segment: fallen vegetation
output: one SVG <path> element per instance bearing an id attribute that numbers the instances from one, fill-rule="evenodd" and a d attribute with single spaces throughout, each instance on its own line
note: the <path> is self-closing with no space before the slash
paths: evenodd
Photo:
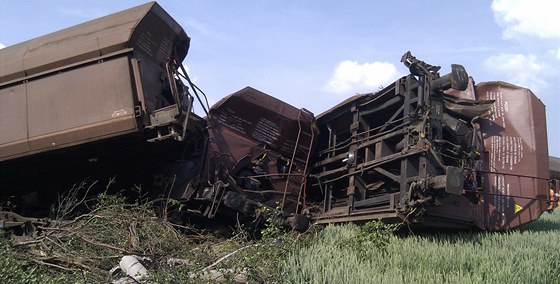
<path id="1" fill-rule="evenodd" d="M 287 232 L 273 222 L 268 222 L 257 231 L 237 225 L 220 230 L 175 223 L 168 219 L 166 203 L 149 202 L 139 197 L 131 202 L 120 195 L 101 194 L 89 201 L 76 193 L 87 191 L 83 188 L 70 191 L 53 211 L 54 221 L 39 227 L 35 236 L 16 236 L 7 231 L 0 231 L 0 283 L 210 283 L 218 281 L 229 283 L 525 283 L 559 283 L 560 277 L 554 269 L 560 265 L 560 243 L 555 241 L 560 230 L 560 211 L 544 215 L 537 221 L 515 230 L 503 233 L 473 232 L 449 233 L 393 234 L 395 227 L 372 221 L 361 226 L 350 224 L 322 228 L 313 227 L 306 233 Z M 268 213 L 269 219 L 274 219 L 274 211 Z"/>
<path id="2" fill-rule="evenodd" d="M 205 283 L 214 281 L 264 283 L 277 282 L 279 278 L 278 261 L 282 259 L 298 245 L 304 243 L 302 235 L 295 233 L 288 233 L 271 222 L 260 231 L 241 227 L 222 227 L 218 230 L 185 224 L 176 224 L 169 220 L 167 212 L 173 204 L 164 200 L 156 202 L 138 198 L 132 202 L 121 195 L 100 194 L 91 201 L 80 195 L 88 192 L 90 187 L 83 184 L 73 189 L 60 199 L 58 206 L 52 210 L 53 219 L 50 223 L 38 226 L 34 236 L 18 236 L 6 231 L 0 231 L 0 282 L 5 283 L 183 283 Z M 127 276 L 127 267 L 136 274 Z M 143 267 L 137 275 L 138 267 Z"/>

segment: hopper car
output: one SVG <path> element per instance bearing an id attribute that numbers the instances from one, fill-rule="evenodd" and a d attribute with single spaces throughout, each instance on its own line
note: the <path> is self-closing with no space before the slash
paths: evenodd
<path id="1" fill-rule="evenodd" d="M 85 178 L 139 185 L 151 195 L 179 200 L 188 214 L 208 218 L 209 222 L 226 218 L 250 222 L 260 217 L 264 207 L 279 209 L 278 221 L 304 231 L 310 223 L 362 222 L 370 220 L 405 223 L 414 227 L 507 230 L 537 219 L 548 207 L 550 180 L 544 104 L 528 89 L 503 82 L 475 83 L 462 65 L 452 65 L 450 74 L 439 75 L 440 67 L 427 64 L 407 52 L 400 60 L 411 72 L 378 92 L 355 95 L 317 116 L 303 108 L 297 108 L 249 86 L 225 97 L 211 107 L 205 107 L 203 93 L 190 79 L 182 63 L 188 52 L 190 39 L 178 23 L 154 1 L 18 44 L 0 50 L 0 221 L 1 227 L 18 227 L 38 222 L 60 193 Z M 192 111 L 196 99 L 206 114 L 203 118 Z"/>

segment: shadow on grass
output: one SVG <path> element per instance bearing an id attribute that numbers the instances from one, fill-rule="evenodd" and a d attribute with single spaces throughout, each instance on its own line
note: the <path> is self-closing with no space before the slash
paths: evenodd
<path id="1" fill-rule="evenodd" d="M 520 226 L 517 230 L 521 232 L 528 232 L 526 231 L 535 232 L 541 232 L 558 231 L 560 234 L 560 210 L 556 209 L 554 212 L 550 213 L 545 212 L 540 218 L 535 221 L 525 225 Z"/>
<path id="2" fill-rule="evenodd" d="M 442 242 L 454 244 L 455 243 L 466 243 L 481 244 L 484 238 L 486 238 L 491 233 L 483 231 L 477 230 L 468 230 L 446 229 L 422 229 L 418 230 L 396 233 L 397 238 L 405 239 L 410 237 L 415 238 L 420 238 L 433 243 L 440 243 Z"/>
<path id="3" fill-rule="evenodd" d="M 433 229 L 425 229 L 409 231 L 407 230 L 402 230 L 394 235 L 400 238 L 417 237 L 425 239 L 431 242 L 467 243 L 472 243 L 479 244 L 490 235 L 498 235 L 518 232 L 522 233 L 531 232 L 556 232 L 560 233 L 560 208 L 551 213 L 545 213 L 538 219 L 533 222 L 521 226 L 517 228 L 505 231 L 489 232 L 487 231 L 475 230 Z"/>

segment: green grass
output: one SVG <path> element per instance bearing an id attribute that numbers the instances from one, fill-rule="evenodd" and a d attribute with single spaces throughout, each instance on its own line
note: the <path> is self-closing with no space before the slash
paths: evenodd
<path id="1" fill-rule="evenodd" d="M 328 226 L 320 233 L 316 242 L 293 253 L 284 262 L 282 274 L 285 282 L 294 283 L 560 283 L 560 244 L 559 240 L 560 228 L 560 211 L 556 211 L 552 214 L 545 214 L 538 220 L 519 229 L 503 233 L 473 232 L 410 235 L 402 237 L 390 236 L 385 247 L 372 248 L 363 242 L 355 241 L 362 234 L 360 227 L 354 225 Z"/>
<path id="2" fill-rule="evenodd" d="M 123 243 L 130 229 L 128 225 L 123 227 L 121 223 L 132 217 L 143 225 L 135 226 L 138 239 L 138 247 L 153 260 L 147 267 L 151 274 L 153 283 L 206 283 L 210 281 L 192 276 L 223 256 L 244 247 L 248 247 L 214 267 L 218 269 L 234 269 L 233 275 L 226 275 L 227 282 L 232 283 L 235 271 L 248 270 L 247 276 L 250 283 L 532 283 L 560 283 L 560 209 L 551 214 L 545 213 L 539 220 L 512 231 L 500 233 L 476 232 L 430 233 L 399 235 L 391 234 L 392 228 L 373 221 L 361 226 L 350 224 L 327 227 L 305 235 L 294 233 L 283 233 L 279 227 L 272 224 L 262 231 L 263 239 L 257 240 L 244 235 L 243 231 L 229 238 L 218 237 L 211 234 L 191 235 L 175 234 L 157 224 L 161 222 L 144 207 L 120 207 L 121 200 L 106 205 L 107 211 L 99 210 L 95 211 L 97 218 L 90 220 L 87 226 L 78 226 L 84 236 L 119 247 L 128 248 L 129 244 Z M 108 283 L 109 277 L 67 266 L 72 272 L 38 264 L 32 259 L 40 259 L 44 255 L 36 252 L 50 253 L 39 247 L 13 247 L 9 235 L 0 232 L 0 283 Z M 75 243 L 63 236 L 61 244 L 76 252 L 76 256 L 92 258 L 108 254 L 116 257 L 108 259 L 100 258 L 95 263 L 85 262 L 89 267 L 97 266 L 102 273 L 117 264 L 121 254 L 79 242 Z M 189 264 L 168 266 L 164 262 L 170 257 L 188 260 Z M 120 218 L 100 218 L 116 213 Z"/>

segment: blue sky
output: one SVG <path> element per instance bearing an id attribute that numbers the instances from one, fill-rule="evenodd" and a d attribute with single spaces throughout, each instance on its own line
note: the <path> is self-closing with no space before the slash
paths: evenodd
<path id="1" fill-rule="evenodd" d="M 181 24 L 191 38 L 191 48 L 184 62 L 197 85 L 207 93 L 211 103 L 246 86 L 251 86 L 285 101 L 297 107 L 304 107 L 318 114 L 355 93 L 375 91 L 408 72 L 399 61 L 402 54 L 409 50 L 417 57 L 431 64 L 442 66 L 442 74 L 448 72 L 452 63 L 462 64 L 477 82 L 500 80 L 531 88 L 547 107 L 549 154 L 560 157 L 560 93 L 560 68 L 560 20 L 557 14 L 560 9 L 560 0 L 428 1 L 308 1 L 304 0 L 282 1 L 179 1 L 163 0 L 157 2 Z M 0 46 L 8 46 L 76 24 L 141 4 L 147 1 L 125 0 L 113 1 L 95 0 L 46 0 L 40 1 L 0 0 Z"/>

